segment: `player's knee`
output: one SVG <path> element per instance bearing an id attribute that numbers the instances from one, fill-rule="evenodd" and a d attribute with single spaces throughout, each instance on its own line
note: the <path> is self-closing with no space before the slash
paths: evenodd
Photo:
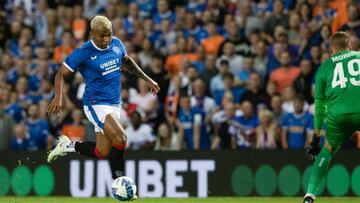
<path id="1" fill-rule="evenodd" d="M 106 145 L 97 145 L 96 148 L 97 152 L 100 153 L 99 155 L 105 158 L 109 155 L 110 151 L 111 148 Z"/>
<path id="2" fill-rule="evenodd" d="M 127 137 L 123 134 L 119 134 L 118 136 L 119 144 L 122 145 L 126 145 L 127 141 Z"/>

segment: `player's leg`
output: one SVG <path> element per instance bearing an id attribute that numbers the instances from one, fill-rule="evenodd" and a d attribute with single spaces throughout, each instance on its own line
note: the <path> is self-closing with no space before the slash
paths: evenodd
<path id="1" fill-rule="evenodd" d="M 89 121 L 93 124 L 95 128 L 96 138 L 96 143 L 91 141 L 87 141 L 81 142 L 70 141 L 65 135 L 60 136 L 58 142 L 57 146 L 52 150 L 48 156 L 48 161 L 49 163 L 56 159 L 57 157 L 66 155 L 66 153 L 72 152 L 76 152 L 83 155 L 90 157 L 97 158 L 103 158 L 107 157 L 110 151 L 111 147 L 111 142 L 104 134 L 104 129 L 103 131 L 104 126 L 103 122 L 105 119 L 106 114 L 111 113 L 111 107 L 96 107 L 98 106 L 90 107 L 84 106 L 84 110 L 85 114 Z"/>
<path id="2" fill-rule="evenodd" d="M 319 188 L 320 183 L 322 179 L 327 173 L 332 157 L 334 156 L 340 147 L 334 148 L 329 144 L 327 140 L 325 140 L 325 145 L 322 149 L 319 154 L 316 158 L 312 168 L 311 173 L 310 179 L 308 185 L 307 194 L 306 192 L 305 198 L 306 200 L 306 196 L 309 200 L 307 201 L 310 203 L 314 200 Z M 309 199 L 311 198 L 312 200 Z"/>
<path id="3" fill-rule="evenodd" d="M 100 158 L 106 158 L 108 155 L 110 151 L 111 147 L 111 143 L 109 139 L 102 133 L 98 132 L 96 132 L 96 142 L 97 143 L 88 141 L 84 142 L 75 142 L 74 145 L 74 151 L 78 153 L 89 157 Z"/>
<path id="4" fill-rule="evenodd" d="M 327 118 L 326 129 L 326 133 L 325 145 L 322 149 L 319 154 L 316 158 L 312 168 L 309 182 L 307 192 L 304 199 L 304 203 L 312 203 L 314 200 L 319 188 L 320 183 L 327 173 L 330 163 L 332 158 L 341 147 L 343 143 L 351 137 L 353 129 L 351 128 L 345 128 L 342 126 L 348 126 L 345 124 L 349 124 L 352 118 L 346 115 L 344 116 L 329 116 L 329 114 Z"/>
<path id="5" fill-rule="evenodd" d="M 110 165 L 112 172 L 112 177 L 115 179 L 120 176 L 124 176 L 124 152 L 126 145 L 126 141 L 127 141 L 126 137 L 125 132 L 119 121 L 115 116 L 114 114 L 108 114 L 106 117 L 104 125 L 104 132 L 105 134 L 111 142 L 112 146 L 110 151 L 109 154 L 109 159 Z"/>

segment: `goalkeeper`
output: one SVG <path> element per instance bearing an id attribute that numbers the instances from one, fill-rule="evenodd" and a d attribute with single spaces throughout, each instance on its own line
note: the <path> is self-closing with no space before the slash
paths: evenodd
<path id="1" fill-rule="evenodd" d="M 350 51 L 350 36 L 344 32 L 336 32 L 330 39 L 330 47 L 332 56 L 321 65 L 316 75 L 315 100 L 314 136 L 310 145 L 307 149 L 307 154 L 311 160 L 315 160 L 311 172 L 310 179 L 308 185 L 307 192 L 304 198 L 304 203 L 313 203 L 319 187 L 319 183 L 326 174 L 331 160 L 343 143 L 349 139 L 355 131 L 360 129 L 360 101 L 357 99 L 360 98 L 360 52 Z M 322 126 L 326 118 L 326 136 L 324 148 L 320 149 L 319 142 Z"/>

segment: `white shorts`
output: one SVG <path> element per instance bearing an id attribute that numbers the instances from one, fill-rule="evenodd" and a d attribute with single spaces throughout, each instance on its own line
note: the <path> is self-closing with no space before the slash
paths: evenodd
<path id="1" fill-rule="evenodd" d="M 100 105 L 93 105 L 91 106 L 84 106 L 84 110 L 85 114 L 88 119 L 95 127 L 95 132 L 99 132 L 103 134 L 104 134 L 104 123 L 107 115 L 109 114 L 113 114 L 118 121 L 120 122 L 121 112 L 121 106 Z"/>

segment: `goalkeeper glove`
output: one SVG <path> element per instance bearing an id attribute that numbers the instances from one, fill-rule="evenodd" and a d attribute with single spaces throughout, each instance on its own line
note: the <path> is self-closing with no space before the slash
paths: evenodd
<path id="1" fill-rule="evenodd" d="M 309 147 L 306 148 L 306 153 L 309 159 L 313 161 L 320 152 L 321 149 L 320 144 L 320 137 L 316 134 L 314 134 L 312 142 L 311 142 Z"/>

